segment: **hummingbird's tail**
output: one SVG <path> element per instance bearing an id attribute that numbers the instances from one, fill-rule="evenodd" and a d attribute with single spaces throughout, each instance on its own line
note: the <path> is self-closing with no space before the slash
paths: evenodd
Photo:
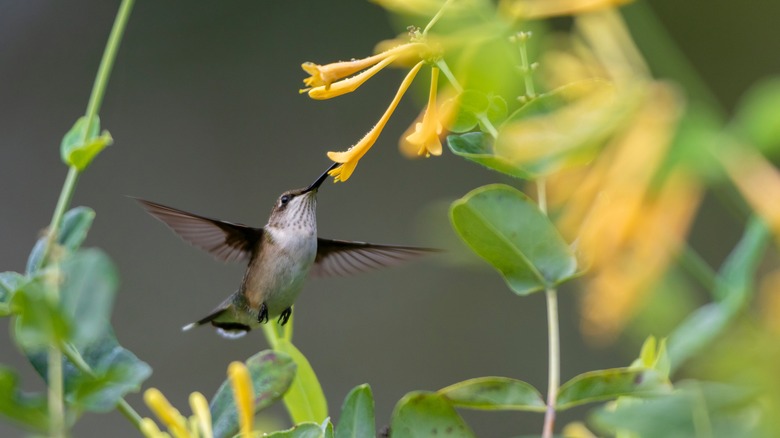
<path id="1" fill-rule="evenodd" d="M 218 320 L 228 312 L 229 307 L 225 306 L 221 306 L 203 318 L 187 325 L 182 328 L 183 331 L 187 331 L 199 326 L 209 323 L 217 328 L 217 332 L 223 337 L 233 339 L 241 337 L 251 330 L 249 326 L 236 321 L 222 320 Z"/>

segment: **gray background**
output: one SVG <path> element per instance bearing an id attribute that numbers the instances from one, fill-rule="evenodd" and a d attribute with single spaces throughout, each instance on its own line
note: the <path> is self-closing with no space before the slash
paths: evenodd
<path id="1" fill-rule="evenodd" d="M 100 115 L 116 140 L 81 178 L 72 204 L 94 207 L 98 214 L 86 245 L 103 248 L 114 260 L 122 278 L 113 318 L 119 341 L 152 366 L 155 374 L 144 385 L 158 387 L 186 414 L 188 393 L 198 390 L 210 397 L 224 378 L 228 362 L 246 358 L 267 346 L 260 332 L 231 343 L 206 328 L 182 334 L 180 327 L 208 311 L 239 284 L 243 266 L 221 264 L 180 241 L 123 195 L 139 196 L 203 214 L 250 224 L 263 225 L 277 194 L 287 189 L 304 186 L 327 167 L 326 150 L 342 150 L 362 136 L 378 119 L 402 77 L 400 70 L 384 71 L 357 93 L 331 101 L 315 102 L 297 93 L 304 75 L 299 66 L 304 61 L 325 62 L 370 54 L 375 42 L 395 34 L 383 9 L 364 1 L 138 1 L 129 23 Z M 500 277 L 465 251 L 450 229 L 443 206 L 480 184 L 503 180 L 495 174 L 451 156 L 410 162 L 397 153 L 397 138 L 416 115 L 422 100 L 406 97 L 374 149 L 364 158 L 350 182 L 335 186 L 328 181 L 319 194 L 320 236 L 388 243 L 451 247 L 450 255 L 425 259 L 410 265 L 356 277 L 310 280 L 295 309 L 295 343 L 307 356 L 322 381 L 334 417 L 349 388 L 368 381 L 375 393 L 378 427 L 388 423 L 395 402 L 412 389 L 433 390 L 467 378 L 486 375 L 512 376 L 546 388 L 546 332 L 544 300 L 541 293 L 521 300 L 508 291 Z M 66 173 L 59 159 L 59 141 L 84 109 L 118 2 L 1 0 L 0 11 L 0 270 L 23 270 L 28 250 L 49 220 Z M 753 80 L 780 70 L 780 41 L 776 26 L 778 2 L 678 1 L 651 2 L 682 48 L 728 108 Z M 589 348 L 577 330 L 576 297 L 565 288 L 561 295 L 563 380 L 586 370 L 625 365 L 639 350 L 635 338 L 605 349 Z M 542 415 L 466 412 L 480 437 L 539 433 Z M 711 222 L 725 213 L 709 201 L 700 220 L 705 230 L 694 236 L 716 264 L 736 237 L 733 220 Z M 117 413 L 84 416 L 74 430 L 74 436 L 137 436 L 136 430 Z M 43 385 L 12 344 L 5 323 L 0 332 L 0 363 L 20 369 L 25 389 L 38 390 Z M 24 433 L 2 421 L 0 436 L 18 436 Z M 138 393 L 127 399 L 143 415 L 149 415 Z M 558 425 L 583 416 L 586 409 L 562 415 Z M 714 244 L 706 233 L 713 228 L 722 236 Z M 449 259 L 470 258 L 471 264 L 452 264 Z M 283 410 L 273 411 L 286 423 Z"/>

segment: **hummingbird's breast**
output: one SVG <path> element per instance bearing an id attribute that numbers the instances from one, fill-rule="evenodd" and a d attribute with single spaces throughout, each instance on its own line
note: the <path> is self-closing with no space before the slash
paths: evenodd
<path id="1" fill-rule="evenodd" d="M 292 305 L 302 289 L 309 271 L 315 260 L 317 248 L 316 229 L 310 230 L 270 227 L 266 227 L 262 246 L 248 268 L 242 287 L 244 295 L 251 308 L 258 309 L 265 302 L 271 319 Z"/>

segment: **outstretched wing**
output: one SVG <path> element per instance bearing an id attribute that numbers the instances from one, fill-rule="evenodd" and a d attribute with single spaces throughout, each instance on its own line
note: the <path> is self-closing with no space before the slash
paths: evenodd
<path id="1" fill-rule="evenodd" d="M 250 227 L 240 224 L 211 219 L 142 199 L 135 198 L 150 214 L 164 223 L 185 241 L 210 253 L 218 259 L 227 262 L 250 258 L 252 252 L 263 233 L 263 229 Z"/>
<path id="2" fill-rule="evenodd" d="M 368 243 L 318 238 L 318 247 L 314 265 L 311 270 L 312 274 L 316 276 L 344 276 L 358 273 L 373 269 L 396 265 L 415 257 L 440 251 L 436 249 L 401 246 L 381 245 Z"/>

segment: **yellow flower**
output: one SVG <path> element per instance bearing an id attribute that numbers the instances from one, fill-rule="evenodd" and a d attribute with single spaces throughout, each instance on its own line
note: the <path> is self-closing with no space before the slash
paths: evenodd
<path id="1" fill-rule="evenodd" d="M 235 361 L 228 366 L 228 376 L 231 382 L 236 406 L 239 416 L 241 427 L 241 435 L 248 437 L 251 435 L 254 416 L 254 406 L 253 402 L 254 394 L 253 387 L 248 369 L 244 363 Z"/>
<path id="2" fill-rule="evenodd" d="M 193 415 L 187 419 L 176 408 L 172 406 L 161 392 L 155 388 L 151 388 L 144 392 L 144 400 L 148 406 L 168 430 L 170 434 L 160 430 L 157 424 L 151 418 L 144 418 L 141 422 L 141 431 L 146 438 L 169 438 L 171 435 L 176 438 L 213 438 L 212 421 L 208 403 L 205 397 L 200 392 L 194 392 L 190 395 L 189 402 Z M 234 362 L 229 365 L 228 374 L 232 387 L 240 424 L 241 436 L 246 437 L 252 436 L 252 430 L 254 415 L 254 393 L 250 375 L 246 365 L 240 362 Z"/>
<path id="3" fill-rule="evenodd" d="M 409 87 L 424 62 L 421 61 L 411 69 L 401 84 L 395 96 L 387 109 L 375 126 L 357 143 L 348 150 L 343 152 L 328 152 L 328 158 L 337 163 L 343 164 L 328 173 L 335 178 L 335 181 L 346 181 L 352 174 L 358 162 L 373 145 L 403 96 Z"/>
<path id="4" fill-rule="evenodd" d="M 442 145 L 439 137 L 442 131 L 442 125 L 438 116 L 436 103 L 438 80 L 439 68 L 433 67 L 431 74 L 431 84 L 429 94 L 428 104 L 421 122 L 417 122 L 413 124 L 413 132 L 404 135 L 400 144 L 401 150 L 405 155 L 410 156 L 416 155 L 420 156 L 424 155 L 427 157 L 431 155 L 438 156 L 442 154 Z"/>
<path id="5" fill-rule="evenodd" d="M 302 92 L 308 92 L 309 97 L 320 100 L 336 97 L 353 91 L 378 72 L 398 59 L 421 54 L 426 45 L 420 43 L 405 43 L 365 59 L 338 62 L 325 65 L 318 65 L 309 62 L 302 64 L 302 68 L 312 76 L 303 80 L 305 85 L 310 87 L 300 90 Z M 362 71 L 363 72 L 351 77 L 349 76 Z"/>
<path id="6" fill-rule="evenodd" d="M 627 3 L 632 0 L 504 0 L 499 4 L 499 9 L 506 15 L 517 18 L 524 19 L 530 19 L 545 18 L 557 16 L 583 14 L 601 9 L 615 7 Z"/>

